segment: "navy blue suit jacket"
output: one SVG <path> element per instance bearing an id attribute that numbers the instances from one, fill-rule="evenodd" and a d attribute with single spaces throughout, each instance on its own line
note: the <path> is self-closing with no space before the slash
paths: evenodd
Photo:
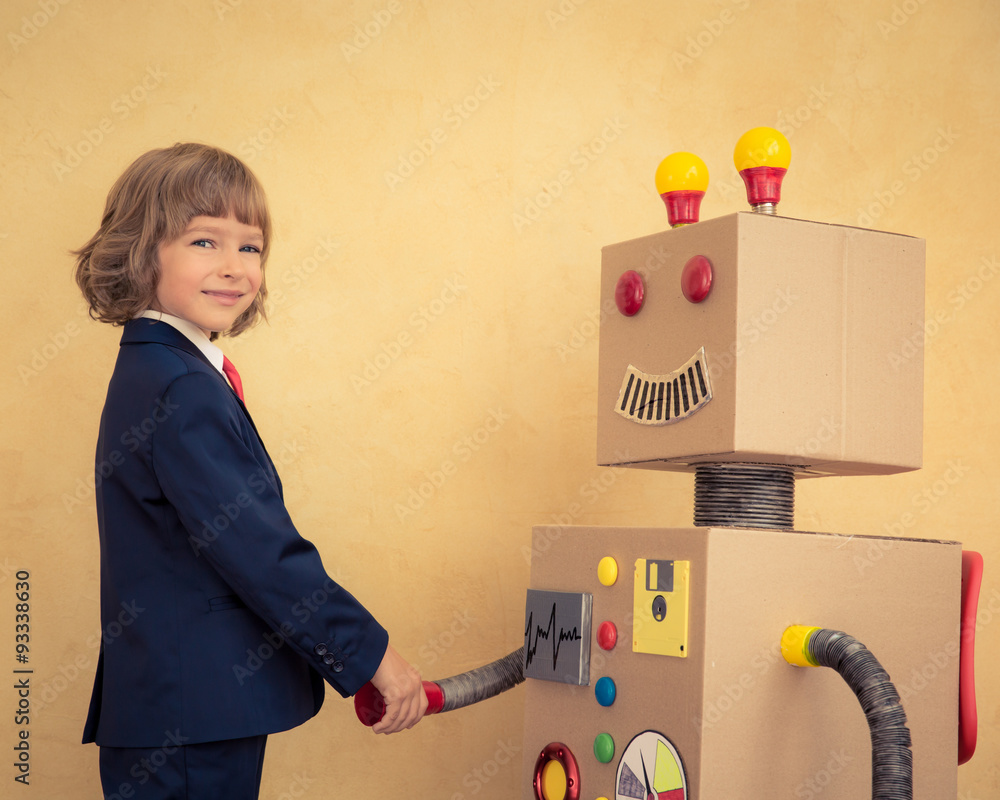
<path id="1" fill-rule="evenodd" d="M 193 744 L 289 730 L 315 715 L 324 701 L 324 678 L 344 697 L 352 694 L 373 676 L 389 642 L 385 630 L 357 600 L 328 577 L 316 548 L 298 534 L 284 506 L 280 480 L 246 409 L 222 376 L 191 341 L 167 323 L 139 318 L 126 324 L 103 412 L 97 449 L 96 496 L 100 537 L 102 642 L 95 683 L 83 739 L 109 747 L 158 747 L 171 736 Z"/>

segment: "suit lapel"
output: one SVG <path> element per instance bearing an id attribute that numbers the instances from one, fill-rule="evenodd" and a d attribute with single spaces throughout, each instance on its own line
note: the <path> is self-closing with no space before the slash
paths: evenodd
<path id="1" fill-rule="evenodd" d="M 211 362 L 196 344 L 173 326 L 158 320 L 142 317 L 126 323 L 120 345 L 146 343 L 156 343 L 178 349 L 198 359 L 208 367 L 211 374 L 224 384 L 239 405 L 262 446 L 263 442 L 250 414 L 242 400 L 238 397 L 227 379 Z"/>
<path id="2" fill-rule="evenodd" d="M 180 350 L 205 364 L 209 372 L 222 382 L 238 404 L 255 435 L 267 461 L 271 474 L 280 495 L 282 487 L 277 471 L 251 416 L 244 403 L 236 394 L 226 377 L 216 368 L 195 343 L 174 327 L 162 321 L 144 317 L 129 321 L 124 327 L 121 345 L 147 343 L 157 343 Z"/>

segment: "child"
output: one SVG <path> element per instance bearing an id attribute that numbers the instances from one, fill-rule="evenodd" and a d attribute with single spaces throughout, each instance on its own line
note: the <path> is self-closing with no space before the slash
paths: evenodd
<path id="1" fill-rule="evenodd" d="M 238 375 L 213 341 L 222 333 L 236 336 L 264 316 L 265 268 L 272 230 L 263 190 L 247 166 L 228 153 L 198 144 L 180 144 L 140 156 L 122 175 L 109 194 L 100 229 L 77 255 L 76 278 L 96 319 L 125 327 L 102 416 L 96 456 L 99 476 L 96 497 L 100 538 L 102 642 L 94 690 L 82 740 L 100 745 L 101 778 L 106 798 L 257 798 L 266 735 L 295 727 L 319 712 L 326 680 L 343 696 L 352 695 L 370 679 L 386 698 L 387 712 L 374 731 L 388 734 L 415 725 L 427 708 L 418 673 L 388 643 L 387 633 L 357 600 L 328 577 L 316 548 L 297 533 L 284 505 L 280 480 L 243 402 Z"/>

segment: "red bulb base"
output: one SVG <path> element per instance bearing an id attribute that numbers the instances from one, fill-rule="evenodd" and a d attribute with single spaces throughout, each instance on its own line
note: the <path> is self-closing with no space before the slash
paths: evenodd
<path id="1" fill-rule="evenodd" d="M 705 192 L 697 191 L 678 190 L 663 193 L 660 195 L 663 200 L 667 210 L 669 222 L 672 228 L 681 225 L 699 222 L 700 205 Z"/>
<path id="2" fill-rule="evenodd" d="M 760 166 L 745 169 L 739 172 L 746 186 L 748 202 L 753 206 L 768 204 L 776 205 L 780 200 L 781 184 L 788 169 L 776 167 Z"/>

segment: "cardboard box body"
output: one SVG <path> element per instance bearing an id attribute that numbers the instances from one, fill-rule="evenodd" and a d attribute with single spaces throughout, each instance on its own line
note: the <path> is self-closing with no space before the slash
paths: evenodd
<path id="1" fill-rule="evenodd" d="M 901 235 L 743 212 L 604 247 L 602 257 L 598 448 L 598 463 L 686 471 L 699 462 L 735 461 L 790 464 L 803 468 L 803 474 L 883 474 L 920 468 L 922 452 L 922 351 L 919 345 L 924 319 L 924 240 Z M 615 412 L 628 365 L 653 376 L 671 374 L 703 348 L 713 398 L 691 415 L 663 425 L 641 425 Z M 694 255 L 707 256 L 714 268 L 710 294 L 701 303 L 688 302 L 681 290 L 682 269 Z M 614 305 L 616 284 L 626 269 L 641 273 L 646 287 L 643 308 L 631 318 L 621 314 Z"/>
<path id="2" fill-rule="evenodd" d="M 724 528 L 662 529 L 539 527 L 534 529 L 531 589 L 593 594 L 589 686 L 577 686 L 530 678 L 526 681 L 523 798 L 533 800 L 532 776 L 538 754 L 553 741 L 567 745 L 580 767 L 580 798 L 616 797 L 616 773 L 622 753 L 634 736 L 649 729 L 661 733 L 675 746 L 683 762 L 689 800 L 786 797 L 849 800 L 871 796 L 871 746 L 867 723 L 860 704 L 839 674 L 828 668 L 799 668 L 788 665 L 780 655 L 779 641 L 787 625 L 805 624 L 845 631 L 865 644 L 888 672 L 902 698 L 913 742 L 915 800 L 955 797 L 957 790 L 957 711 L 961 546 L 952 542 Z M 638 558 L 690 561 L 688 650 L 685 658 L 632 652 L 633 566 Z M 616 648 L 605 652 L 593 640 L 602 621 L 614 621 L 619 633 Z M 609 587 L 598 582 L 597 565 L 603 556 L 612 556 L 620 566 L 617 582 Z M 604 708 L 595 700 L 595 684 L 603 675 L 615 680 L 616 702 Z M 615 743 L 614 759 L 602 765 L 593 754 L 597 734 L 610 733 Z"/>

